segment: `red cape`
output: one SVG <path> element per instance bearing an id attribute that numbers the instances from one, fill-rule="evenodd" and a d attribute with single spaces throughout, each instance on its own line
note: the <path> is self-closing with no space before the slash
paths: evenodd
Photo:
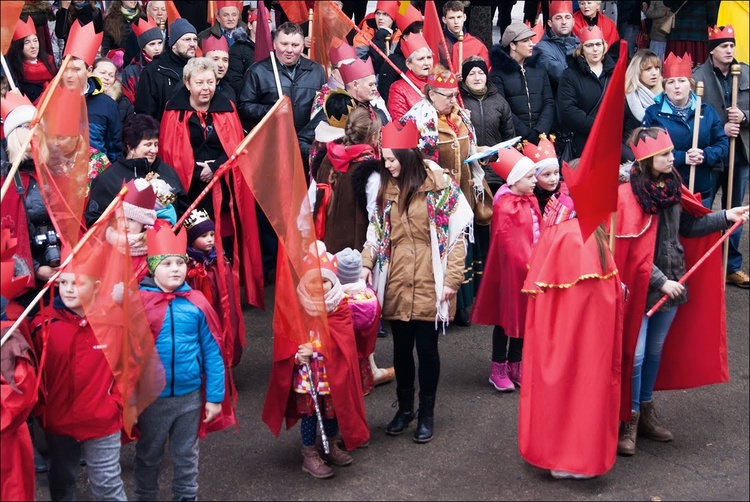
<path id="1" fill-rule="evenodd" d="M 0 228 L 10 230 L 12 238 L 17 238 L 17 246 L 15 254 L 23 260 L 30 271 L 34 271 L 30 242 L 29 229 L 23 199 L 18 193 L 14 181 L 2 200 L 0 207 L 2 217 Z M 29 181 L 29 175 L 25 173 L 20 173 L 24 191 L 24 195 L 28 189 Z M 34 274 L 29 274 L 26 290 L 35 289 L 35 279 Z M 2 177 L 0 181 L 5 182 L 6 178 Z M 19 291 L 19 295 L 23 293 Z"/>
<path id="2" fill-rule="evenodd" d="M 605 40 L 609 48 L 615 47 L 619 39 L 619 35 L 617 30 L 617 26 L 612 19 L 606 17 L 603 13 L 599 12 L 598 14 L 597 25 L 601 30 Z M 580 37 L 581 30 L 585 27 L 589 25 L 582 13 L 578 10 L 573 14 L 574 26 L 572 31 L 575 35 Z"/>
<path id="3" fill-rule="evenodd" d="M 346 448 L 351 450 L 369 440 L 370 433 L 365 414 L 356 345 L 350 309 L 347 300 L 343 299 L 335 311 L 328 314 L 328 322 L 331 343 L 329 350 L 330 354 L 326 354 L 326 367 L 335 413 Z M 292 379 L 294 368 L 294 357 L 299 347 L 288 338 L 281 336 L 274 329 L 274 361 L 263 411 L 262 419 L 275 436 L 279 435 L 284 418 L 288 429 L 292 427 L 300 417 L 296 408 L 296 401 L 292 387 Z"/>
<path id="4" fill-rule="evenodd" d="M 239 182 L 241 174 L 234 164 L 225 179 L 236 202 L 237 215 L 232 215 L 232 227 L 236 236 L 234 256 L 239 258 L 240 264 L 233 271 L 239 289 L 240 268 L 242 268 L 242 281 L 245 288 L 245 300 L 251 304 L 264 309 L 263 277 L 262 262 L 256 216 L 255 199 L 246 184 Z M 166 110 L 162 119 L 159 150 L 163 160 L 174 168 L 180 179 L 187 194 L 195 165 L 188 127 L 188 121 L 191 115 L 181 110 Z M 212 113 L 213 123 L 225 152 L 230 158 L 243 138 L 243 130 L 236 111 Z M 217 230 L 217 235 L 221 235 L 218 230 L 221 224 L 221 190 L 217 183 L 215 191 L 218 195 L 213 195 Z M 217 247 L 221 246 L 221 239 L 217 239 Z M 230 200 L 230 208 L 235 208 Z"/>
<path id="5" fill-rule="evenodd" d="M 726 339 L 726 313 L 721 254 L 715 251 L 689 280 L 690 302 L 679 307 L 664 346 L 655 390 L 687 389 L 711 384 L 727 382 L 729 378 Z M 644 213 L 634 197 L 630 183 L 619 186 L 619 194 L 615 258 L 623 281 L 629 289 L 629 297 L 626 303 L 623 337 L 622 377 L 620 413 L 621 420 L 629 420 L 631 413 L 631 384 L 635 349 L 642 320 L 645 314 L 648 287 L 653 261 L 658 217 Z M 720 237 L 720 231 L 705 236 L 680 239 L 685 251 L 686 268 L 690 269 Z M 711 213 L 683 187 L 681 206 L 695 217 Z"/>
<path id="6" fill-rule="evenodd" d="M 593 235 L 583 244 L 578 221 L 571 219 L 545 229 L 533 251 L 524 288 L 531 296 L 528 302 L 524 348 L 524 376 L 519 405 L 519 451 L 526 461 L 538 467 L 598 476 L 608 471 L 615 463 L 618 435 L 620 391 L 623 306 L 622 291 L 614 260 L 607 250 L 608 267 L 602 271 L 598 247 Z"/>
<path id="7" fill-rule="evenodd" d="M 177 292 L 171 294 L 153 292 L 141 289 L 140 291 L 146 314 L 155 338 L 161 330 L 168 304 L 172 296 L 181 296 L 185 298 L 202 311 L 206 317 L 209 328 L 220 349 L 224 363 L 225 373 L 225 395 L 220 414 L 206 425 L 201 418 L 198 434 L 201 439 L 208 433 L 222 430 L 237 424 L 234 409 L 236 405 L 237 395 L 233 381 L 231 369 L 231 361 L 224 349 L 224 339 L 219 319 L 213 308 L 202 293 L 192 289 L 186 292 Z"/>
<path id="8" fill-rule="evenodd" d="M 479 324 L 502 326 L 509 337 L 523 337 L 527 300 L 526 296 L 521 292 L 533 246 L 533 225 L 530 208 L 536 212 L 540 226 L 542 221 L 536 196 L 530 195 L 521 197 L 513 194 L 499 196 L 494 203 L 491 224 L 490 246 L 484 273 L 472 313 L 472 322 Z"/>

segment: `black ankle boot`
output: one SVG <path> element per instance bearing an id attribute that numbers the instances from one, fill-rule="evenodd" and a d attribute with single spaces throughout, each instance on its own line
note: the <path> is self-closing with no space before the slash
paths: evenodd
<path id="1" fill-rule="evenodd" d="M 409 389 L 397 389 L 398 403 L 399 408 L 393 419 L 386 428 L 386 434 L 393 436 L 400 435 L 414 419 L 414 388 Z"/>
<path id="2" fill-rule="evenodd" d="M 418 414 L 418 421 L 414 436 L 414 441 L 418 443 L 427 443 L 433 438 L 434 418 L 434 413 L 435 395 L 426 396 L 420 395 L 419 409 Z"/>

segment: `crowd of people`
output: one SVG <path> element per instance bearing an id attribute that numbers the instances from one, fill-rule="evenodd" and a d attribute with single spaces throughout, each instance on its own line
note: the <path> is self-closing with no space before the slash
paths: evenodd
<path id="1" fill-rule="evenodd" d="M 530 23 L 514 22 L 501 6 L 498 43 L 467 29 L 494 9 L 481 2 L 439 1 L 441 46 L 435 53 L 426 2 L 378 1 L 369 14 L 354 2 L 329 2 L 315 8 L 342 9 L 360 25 L 344 38 L 332 37 L 325 67 L 304 54 L 313 37 L 308 27 L 288 20 L 282 2 L 261 2 L 216 1 L 213 24 L 190 2 L 91 1 L 27 2 L 7 52 L 8 74 L 3 74 L 2 178 L 12 186 L 2 199 L 2 457 L 2 490 L 1 499 L 34 499 L 34 473 L 47 472 L 52 500 L 73 500 L 79 464 L 85 463 L 93 494 L 97 499 L 126 500 L 120 469 L 121 430 L 130 426 L 118 367 L 103 349 L 92 313 L 103 295 L 101 261 L 110 253 L 128 254 L 163 371 L 158 396 L 136 418 L 135 497 L 154 501 L 166 442 L 170 443 L 175 500 L 196 500 L 200 436 L 234 424 L 232 372 L 246 345 L 242 303 L 263 306 L 263 289 L 284 266 L 278 232 L 237 169 L 226 169 L 243 139 L 283 96 L 289 98 L 298 145 L 275 145 L 279 150 L 300 149 L 315 237 L 296 287 L 296 300 L 309 319 L 326 318 L 297 344 L 275 332 L 273 368 L 262 419 L 275 432 L 300 420 L 303 471 L 319 479 L 354 461 L 351 451 L 370 440 L 363 396 L 395 377 L 398 409 L 385 431 L 400 436 L 416 419 L 415 443 L 433 439 L 440 372 L 439 338 L 448 326 L 492 325 L 489 384 L 500 393 L 520 389 L 519 446 L 522 457 L 558 478 L 587 478 L 607 473 L 619 455 L 634 455 L 637 436 L 669 442 L 674 436 L 656 417 L 652 391 L 727 381 L 723 284 L 750 289 L 740 249 L 741 226 L 730 236 L 725 269 L 715 254 L 689 288 L 679 280 L 721 232 L 747 219 L 749 67 L 735 58 L 739 36 L 730 24 L 717 25 L 719 2 L 524 2 Z M 620 134 L 620 180 L 616 226 L 601 224 L 590 237 L 580 234 L 575 199 L 562 177 L 579 163 L 619 60 L 627 56 L 623 124 L 607 124 Z M 63 239 L 38 164 L 71 163 L 80 154 L 89 164 L 80 224 L 92 229 L 126 184 L 119 222 L 107 228 L 100 248 L 83 247 L 90 264 L 60 267 L 73 246 Z M 28 145 L 38 106 L 57 89 L 85 98 L 89 136 L 80 141 L 75 109 L 44 121 L 45 134 L 57 139 L 42 156 Z M 393 339 L 393 369 L 375 363 L 376 341 L 389 326 Z M 55 279 L 55 299 L 16 322 L 51 277 Z M 31 446 L 32 416 L 45 432 L 47 458 Z M 270 53 L 262 52 L 266 19 L 273 27 Z M 670 16 L 678 19 L 671 34 L 660 28 Z M 628 54 L 616 53 L 620 38 L 628 41 Z M 664 343 L 678 329 L 680 341 Z M 692 22 L 700 35 L 686 35 Z M 606 16 L 616 6 L 617 22 Z"/>

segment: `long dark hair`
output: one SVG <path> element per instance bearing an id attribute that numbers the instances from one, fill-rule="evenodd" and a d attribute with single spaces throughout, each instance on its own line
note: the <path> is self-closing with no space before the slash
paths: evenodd
<path id="1" fill-rule="evenodd" d="M 385 191 L 389 181 L 393 179 L 400 191 L 400 206 L 402 210 L 407 210 L 413 196 L 425 181 L 427 174 L 421 152 L 417 147 L 410 149 L 393 149 L 393 154 L 401 166 L 398 178 L 393 178 L 390 172 L 385 168 L 384 163 L 381 169 L 381 184 L 377 200 L 379 210 L 382 212 L 384 205 Z"/>
<path id="2" fill-rule="evenodd" d="M 23 66 L 24 61 L 23 50 L 26 36 L 18 40 L 11 42 L 7 55 L 9 66 L 14 77 L 18 83 L 27 83 Z M 41 62 L 47 69 L 52 76 L 56 75 L 57 70 L 52 59 L 47 53 L 41 40 L 39 40 L 39 52 L 37 57 L 37 61 Z"/>
<path id="3" fill-rule="evenodd" d="M 121 46 L 124 42 L 122 39 L 123 25 L 126 22 L 121 10 L 122 6 L 122 0 L 115 0 L 110 3 L 104 18 L 104 32 L 110 35 L 117 46 Z M 140 1 L 136 5 L 136 18 L 142 17 L 144 14 Z"/>

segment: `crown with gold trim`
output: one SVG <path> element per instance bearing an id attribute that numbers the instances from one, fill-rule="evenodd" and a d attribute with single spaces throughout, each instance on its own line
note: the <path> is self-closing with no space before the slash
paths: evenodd
<path id="1" fill-rule="evenodd" d="M 437 75 L 433 74 L 429 76 L 427 81 L 428 85 L 432 88 L 453 89 L 458 88 L 458 82 L 455 76 L 451 73 L 447 78 L 442 75 Z"/>
<path id="2" fill-rule="evenodd" d="M 640 161 L 668 151 L 674 148 L 672 141 L 667 131 L 659 128 L 656 139 L 646 135 L 646 137 L 642 139 L 638 138 L 631 146 L 636 161 Z"/>
<path id="3" fill-rule="evenodd" d="M 718 26 L 718 25 L 708 28 L 708 37 L 709 41 L 726 40 L 735 40 L 736 35 L 733 26 L 729 24 L 723 26 Z"/>
<path id="4" fill-rule="evenodd" d="M 192 211 L 188 217 L 185 220 L 183 224 L 186 230 L 189 230 L 195 226 L 207 220 L 211 220 L 208 214 L 204 209 L 197 209 Z"/>

